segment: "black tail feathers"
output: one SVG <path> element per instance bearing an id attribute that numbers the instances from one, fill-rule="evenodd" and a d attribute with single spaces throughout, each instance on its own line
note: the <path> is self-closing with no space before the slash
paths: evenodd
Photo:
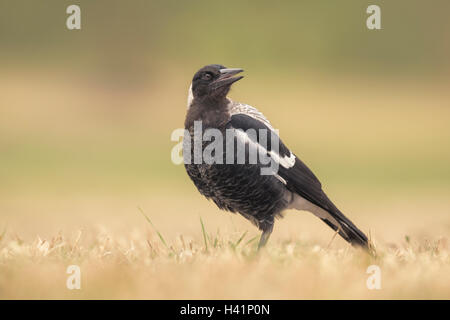
<path id="1" fill-rule="evenodd" d="M 369 249 L 369 245 L 367 236 L 352 223 L 349 219 L 345 218 L 341 212 L 342 218 L 338 216 L 334 216 L 339 223 L 340 224 L 339 228 L 332 223 L 326 219 L 322 219 L 325 223 L 334 230 L 339 232 L 337 233 L 344 239 L 351 244 L 355 246 L 359 246 L 365 249 Z"/>
<path id="2" fill-rule="evenodd" d="M 344 222 L 341 226 L 341 229 L 342 227 L 344 233 L 347 235 L 347 239 L 345 239 L 353 245 L 360 246 L 366 249 L 369 247 L 368 240 L 367 236 L 355 226 L 353 225 L 348 226 Z"/>

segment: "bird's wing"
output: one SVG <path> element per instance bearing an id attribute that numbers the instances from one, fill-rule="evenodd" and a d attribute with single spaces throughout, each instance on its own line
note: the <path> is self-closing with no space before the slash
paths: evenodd
<path id="1" fill-rule="evenodd" d="M 304 163 L 293 154 L 281 140 L 278 135 L 278 133 L 263 114 L 254 107 L 244 104 L 236 102 L 230 102 L 229 106 L 229 110 L 231 117 L 229 124 L 231 127 L 245 131 L 249 129 L 254 129 L 258 133 L 260 129 L 265 129 L 267 132 L 267 146 L 263 145 L 267 150 L 272 159 L 278 162 L 283 175 L 290 180 L 296 178 L 301 181 L 305 181 L 314 186 L 314 191 L 318 192 L 321 191 L 321 184 L 317 177 L 313 173 Z M 277 150 L 271 147 L 272 135 L 279 145 Z M 261 144 L 259 135 L 257 135 L 258 140 L 257 142 Z"/>
<path id="2" fill-rule="evenodd" d="M 299 195 L 305 199 L 329 213 L 333 219 L 321 219 L 335 230 L 339 230 L 339 234 L 345 238 L 349 242 L 366 245 L 367 239 L 365 235 L 335 206 L 322 189 L 322 186 L 319 180 L 309 168 L 297 157 L 293 154 L 281 140 L 277 133 L 263 114 L 253 107 L 240 103 L 230 102 L 229 109 L 231 117 L 227 127 L 243 130 L 243 135 L 249 129 L 254 129 L 257 133 L 261 129 L 266 129 L 268 133 L 266 143 L 261 143 L 259 134 L 255 142 L 261 147 L 266 148 L 267 152 L 271 159 L 279 164 L 278 171 L 275 175 L 279 180 L 283 182 L 288 190 Z M 272 147 L 270 143 L 273 134 L 279 144 L 278 150 Z M 330 221 L 338 221 L 340 225 L 335 225 Z M 253 137 L 244 137 L 249 141 Z"/>
<path id="3" fill-rule="evenodd" d="M 239 114 L 243 114 L 248 116 L 254 119 L 258 120 L 267 126 L 270 130 L 274 131 L 274 129 L 268 120 L 260 111 L 253 107 L 249 105 L 238 102 L 230 101 L 228 105 L 229 112 L 231 116 Z"/>

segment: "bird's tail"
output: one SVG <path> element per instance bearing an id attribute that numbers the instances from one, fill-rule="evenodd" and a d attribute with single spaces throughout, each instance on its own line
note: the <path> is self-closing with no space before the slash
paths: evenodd
<path id="1" fill-rule="evenodd" d="M 323 221 L 334 230 L 338 232 L 341 237 L 351 244 L 355 246 L 359 246 L 365 249 L 369 249 L 369 245 L 367 236 L 360 230 L 346 217 L 339 211 L 333 214 L 335 221 L 339 224 L 338 226 L 325 218 L 321 218 L 322 222 Z"/>
<path id="2" fill-rule="evenodd" d="M 344 239 L 348 242 L 353 245 L 362 247 L 369 250 L 369 242 L 367 236 L 352 223 L 329 199 L 322 191 L 321 206 L 316 205 L 297 194 L 293 194 L 293 197 L 288 208 L 292 208 L 309 211 L 318 217 L 330 227 L 334 230 Z"/>

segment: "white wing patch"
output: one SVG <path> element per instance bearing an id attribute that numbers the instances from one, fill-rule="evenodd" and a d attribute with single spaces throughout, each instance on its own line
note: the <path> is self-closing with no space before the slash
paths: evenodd
<path id="1" fill-rule="evenodd" d="M 261 152 L 267 153 L 267 149 L 262 146 L 258 143 L 251 139 L 250 138 L 243 130 L 238 129 L 234 129 L 236 133 L 236 137 L 243 140 L 244 143 L 247 143 L 258 150 L 258 152 L 263 151 Z M 275 179 L 276 178 L 281 182 L 286 185 L 287 184 L 286 180 L 277 174 L 274 174 Z M 278 162 L 277 159 L 279 159 L 279 155 L 274 154 L 276 157 L 273 159 Z M 272 155 L 272 151 L 268 154 Z"/>
<path id="2" fill-rule="evenodd" d="M 237 114 L 244 114 L 264 123 L 268 128 L 278 134 L 278 131 L 273 128 L 269 121 L 260 111 L 253 107 L 249 105 L 243 103 L 235 102 L 228 98 L 229 101 L 228 108 L 231 116 Z M 269 155 L 278 163 L 282 166 L 287 169 L 293 167 L 296 159 L 295 155 L 291 152 L 289 156 L 280 157 L 276 152 L 270 150 Z M 247 141 L 250 143 L 256 143 L 250 139 L 246 136 Z M 285 181 L 281 182 L 286 183 Z"/>

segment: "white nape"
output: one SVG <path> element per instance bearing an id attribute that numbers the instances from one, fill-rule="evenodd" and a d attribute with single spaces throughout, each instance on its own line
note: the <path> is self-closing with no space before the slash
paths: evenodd
<path id="1" fill-rule="evenodd" d="M 191 106 L 194 98 L 192 90 L 192 84 L 191 84 L 188 91 L 187 105 L 187 109 L 189 109 Z"/>

